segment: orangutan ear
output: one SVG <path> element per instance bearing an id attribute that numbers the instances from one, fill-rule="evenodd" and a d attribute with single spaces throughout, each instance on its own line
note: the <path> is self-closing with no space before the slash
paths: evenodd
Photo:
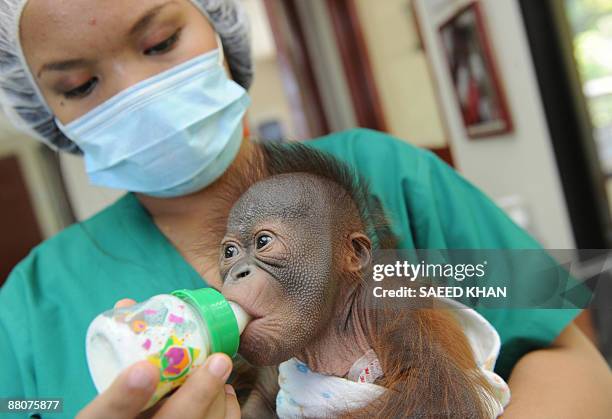
<path id="1" fill-rule="evenodd" d="M 366 268 L 371 261 L 371 251 L 372 247 L 370 239 L 364 234 L 359 232 L 355 232 L 350 234 L 347 240 L 349 241 L 347 248 L 347 253 L 345 256 L 345 270 L 354 273 L 360 272 Z"/>

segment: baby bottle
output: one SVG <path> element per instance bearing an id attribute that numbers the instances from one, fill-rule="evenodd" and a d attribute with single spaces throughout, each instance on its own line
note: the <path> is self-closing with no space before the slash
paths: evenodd
<path id="1" fill-rule="evenodd" d="M 88 366 L 97 391 L 102 393 L 125 368 L 138 361 L 147 360 L 160 369 L 160 381 L 152 398 L 145 408 L 152 406 L 167 393 L 182 384 L 194 368 L 204 363 L 211 353 L 222 352 L 232 357 L 236 354 L 239 343 L 239 337 L 250 319 L 243 309 L 235 303 L 229 302 L 218 292 L 210 287 L 196 290 L 180 290 L 167 294 L 157 295 L 144 302 L 129 307 L 112 309 L 97 316 L 89 326 L 86 339 L 86 351 Z"/>

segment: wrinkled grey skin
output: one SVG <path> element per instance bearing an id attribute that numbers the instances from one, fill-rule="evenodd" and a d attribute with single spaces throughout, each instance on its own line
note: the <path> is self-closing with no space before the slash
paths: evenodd
<path id="1" fill-rule="evenodd" d="M 285 174 L 275 176 L 254 185 L 243 195 L 230 212 L 226 235 L 221 244 L 220 273 L 224 282 L 222 292 L 227 298 L 236 302 L 255 318 L 243 332 L 239 351 L 248 361 L 256 365 L 275 365 L 288 359 L 314 339 L 326 328 L 337 292 L 337 285 L 333 280 L 333 244 L 338 242 L 337 237 L 339 230 L 329 199 L 333 188 L 324 187 L 324 180 L 305 174 Z"/>

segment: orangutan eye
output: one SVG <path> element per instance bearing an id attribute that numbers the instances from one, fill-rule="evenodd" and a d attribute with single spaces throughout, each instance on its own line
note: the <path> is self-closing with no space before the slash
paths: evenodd
<path id="1" fill-rule="evenodd" d="M 258 250 L 261 249 L 267 245 L 273 240 L 271 236 L 264 234 L 263 234 L 259 236 L 256 241 L 256 247 Z"/>
<path id="2" fill-rule="evenodd" d="M 229 259 L 236 256 L 239 252 L 237 247 L 234 245 L 226 245 L 224 249 L 224 257 L 227 259 Z"/>

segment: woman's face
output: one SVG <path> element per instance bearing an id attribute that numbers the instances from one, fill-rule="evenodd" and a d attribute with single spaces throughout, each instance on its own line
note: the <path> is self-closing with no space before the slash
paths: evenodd
<path id="1" fill-rule="evenodd" d="M 24 10 L 20 25 L 20 34 L 23 52 L 32 73 L 47 103 L 57 118 L 64 124 L 69 123 L 128 87 L 217 47 L 214 31 L 207 19 L 189 0 L 29 0 Z"/>

